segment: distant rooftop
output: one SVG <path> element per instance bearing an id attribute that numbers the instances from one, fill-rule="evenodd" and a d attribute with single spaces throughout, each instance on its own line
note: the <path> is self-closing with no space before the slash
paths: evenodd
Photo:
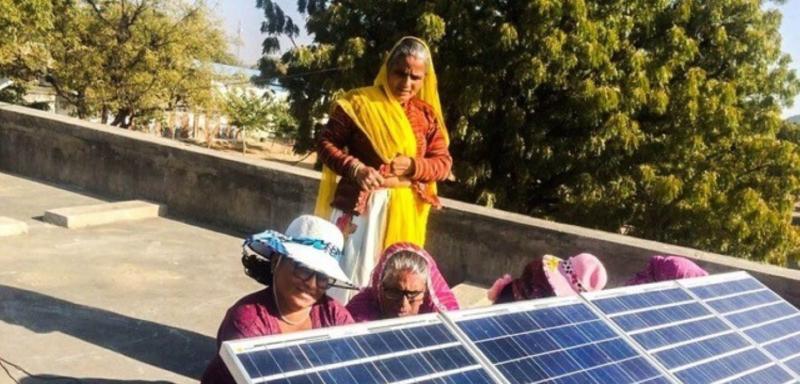
<path id="1" fill-rule="evenodd" d="M 211 63 L 212 67 L 217 74 L 226 75 L 228 76 L 243 75 L 249 78 L 260 75 L 260 70 L 245 67 L 235 66 L 225 64 L 217 63 Z"/>
<path id="2" fill-rule="evenodd" d="M 253 83 L 253 78 L 260 75 L 260 70 L 250 68 L 217 63 L 212 63 L 212 68 L 218 75 L 227 76 L 243 76 L 247 78 L 253 87 L 264 88 Z M 275 84 L 270 84 L 267 88 L 275 95 L 282 98 L 288 96 L 288 91 L 284 88 Z"/>

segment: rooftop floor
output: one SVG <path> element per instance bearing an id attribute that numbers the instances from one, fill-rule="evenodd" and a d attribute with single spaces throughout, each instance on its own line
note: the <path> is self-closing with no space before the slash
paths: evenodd
<path id="1" fill-rule="evenodd" d="M 26 378 L 22 372 L 5 363 L 15 378 L 25 383 L 64 382 L 110 383 L 195 382 L 215 350 L 214 335 L 225 310 L 237 299 L 247 293 L 259 289 L 259 285 L 244 276 L 239 260 L 241 237 L 166 218 L 161 218 L 73 230 L 46 224 L 39 218 L 49 209 L 101 203 L 105 200 L 75 191 L 0 172 L 0 215 L 27 222 L 28 234 L 0 238 L 0 358 L 23 368 L 32 374 L 61 377 L 65 380 L 46 380 Z M 0 369 L 0 383 L 12 382 Z"/>

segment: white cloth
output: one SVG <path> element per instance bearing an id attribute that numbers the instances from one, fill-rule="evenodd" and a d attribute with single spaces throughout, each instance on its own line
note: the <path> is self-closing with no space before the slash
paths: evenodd
<path id="1" fill-rule="evenodd" d="M 355 286 L 364 287 L 369 284 L 372 271 L 383 250 L 383 246 L 388 216 L 388 204 L 390 197 L 390 189 L 382 189 L 372 192 L 362 215 L 352 217 L 352 223 L 355 227 L 355 231 L 349 235 L 345 234 L 343 256 L 339 263 L 341 268 Z M 358 291 L 333 288 L 326 293 L 343 304 L 346 304 Z M 334 224 L 345 213 L 338 209 L 333 209 L 331 220 Z"/>

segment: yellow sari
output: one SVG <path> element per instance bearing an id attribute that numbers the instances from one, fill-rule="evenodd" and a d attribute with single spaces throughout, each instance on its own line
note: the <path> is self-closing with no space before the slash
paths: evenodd
<path id="1" fill-rule="evenodd" d="M 403 37 L 392 49 L 383 64 L 372 86 L 352 90 L 336 100 L 335 104 L 342 108 L 362 132 L 367 136 L 376 152 L 387 165 L 397 154 L 415 158 L 417 154 L 417 144 L 412 127 L 405 114 L 403 108 L 393 95 L 388 86 L 388 59 L 403 39 L 414 39 L 423 44 L 428 52 L 428 61 L 422 87 L 416 97 L 430 104 L 433 108 L 443 134 L 447 138 L 437 87 L 437 81 L 429 49 L 423 41 L 414 37 Z M 392 188 L 388 209 L 388 219 L 383 248 L 401 241 L 410 242 L 424 247 L 430 204 L 423 202 L 410 187 Z M 332 212 L 331 205 L 336 187 L 336 174 L 324 165 L 314 214 L 329 220 Z M 427 185 L 429 193 L 436 195 L 436 184 L 432 182 Z"/>

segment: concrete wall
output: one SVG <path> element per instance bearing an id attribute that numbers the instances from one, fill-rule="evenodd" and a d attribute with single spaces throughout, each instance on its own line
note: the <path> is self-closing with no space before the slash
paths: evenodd
<path id="1" fill-rule="evenodd" d="M 227 154 L 187 145 L 170 140 L 0 103 L 0 169 L 25 176 L 74 186 L 87 191 L 119 199 L 147 199 L 167 204 L 170 214 L 236 230 L 252 232 L 268 228 L 284 228 L 297 214 L 312 212 L 320 173 L 272 162 L 249 159 L 236 154 Z M 601 257 L 610 273 L 612 286 L 620 283 L 645 266 L 648 256 L 656 254 L 675 254 L 690 257 L 712 272 L 741 269 L 748 271 L 792 302 L 800 305 L 800 290 L 794 288 L 800 279 L 800 271 L 774 267 L 721 255 L 547 221 L 444 199 L 445 209 L 432 213 L 427 246 L 452 284 L 467 280 L 487 284 L 506 272 L 517 274 L 529 257 L 546 253 L 567 256 L 586 251 Z"/>

